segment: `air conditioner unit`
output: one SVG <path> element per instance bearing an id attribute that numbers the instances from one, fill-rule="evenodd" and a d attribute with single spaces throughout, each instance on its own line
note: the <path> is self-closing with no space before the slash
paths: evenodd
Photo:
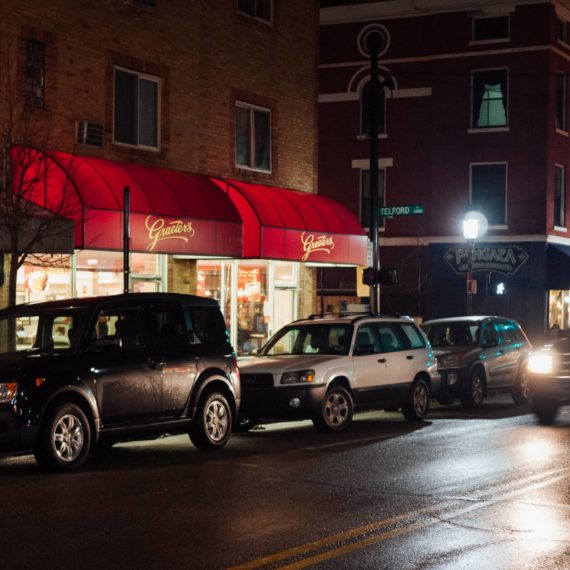
<path id="1" fill-rule="evenodd" d="M 77 143 L 80 144 L 98 147 L 102 148 L 104 139 L 104 126 L 103 124 L 87 121 L 78 121 L 77 126 Z"/>

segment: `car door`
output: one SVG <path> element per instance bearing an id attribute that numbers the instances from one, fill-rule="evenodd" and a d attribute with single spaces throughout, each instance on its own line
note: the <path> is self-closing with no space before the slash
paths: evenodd
<path id="1" fill-rule="evenodd" d="M 493 319 L 487 319 L 482 323 L 481 336 L 481 350 L 480 361 L 486 364 L 487 374 L 488 375 L 487 382 L 489 387 L 494 387 L 501 386 L 508 382 L 508 377 L 511 365 L 510 357 L 506 351 L 502 338 Z"/>
<path id="2" fill-rule="evenodd" d="M 197 354 L 189 334 L 183 309 L 179 303 L 175 301 L 151 303 L 148 308 L 149 327 L 151 332 L 150 358 L 156 368 L 162 374 L 162 410 L 164 418 L 174 418 L 182 415 L 186 407 L 196 375 Z"/>
<path id="3" fill-rule="evenodd" d="M 501 381 L 506 385 L 512 385 L 516 382 L 518 375 L 519 367 L 526 354 L 526 346 L 524 342 L 521 342 L 518 329 L 518 325 L 513 321 L 508 319 L 496 319 L 495 323 L 501 340 L 501 346 L 503 353 L 504 364 Z"/>
<path id="4" fill-rule="evenodd" d="M 92 363 L 91 371 L 93 375 L 96 397 L 104 427 L 125 424 L 138 424 L 159 418 L 162 413 L 162 376 L 161 371 L 150 358 L 148 343 L 148 332 L 145 325 L 142 306 L 131 305 L 104 308 L 100 310 L 91 326 L 89 337 L 91 345 Z"/>

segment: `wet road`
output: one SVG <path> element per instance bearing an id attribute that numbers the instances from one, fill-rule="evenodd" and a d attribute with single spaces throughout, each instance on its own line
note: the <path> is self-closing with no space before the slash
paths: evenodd
<path id="1" fill-rule="evenodd" d="M 0 568 L 181 568 L 264 568 L 509 569 L 570 568 L 570 406 L 565 409 L 554 426 L 540 427 L 526 409 L 514 408 L 507 397 L 490 399 L 482 411 L 467 414 L 458 407 L 435 407 L 425 424 L 407 424 L 398 413 L 359 414 L 351 430 L 342 434 L 317 434 L 309 422 L 271 425 L 244 435 L 235 435 L 224 450 L 205 454 L 194 449 L 185 435 L 150 442 L 121 444 L 90 460 L 84 470 L 75 474 L 53 475 L 40 472 L 30 456 L 0 457 Z"/>

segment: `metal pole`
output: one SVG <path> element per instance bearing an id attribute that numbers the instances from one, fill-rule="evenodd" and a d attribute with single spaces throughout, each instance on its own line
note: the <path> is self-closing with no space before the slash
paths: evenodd
<path id="1" fill-rule="evenodd" d="M 382 40 L 379 34 L 371 33 L 366 40 L 370 56 L 370 84 L 369 99 L 370 139 L 369 170 L 371 206 L 370 219 L 370 239 L 372 243 L 373 255 L 373 281 L 370 287 L 370 309 L 372 313 L 380 313 L 380 289 L 378 279 L 380 267 L 379 252 L 378 224 L 378 147 L 377 100 L 380 88 L 378 76 L 378 55 Z"/>
<path id="2" fill-rule="evenodd" d="M 471 315 L 473 306 L 472 272 L 474 252 L 475 244 L 475 240 L 470 240 L 470 246 L 468 263 L 467 278 L 467 286 L 466 309 L 466 315 Z"/>
<path id="3" fill-rule="evenodd" d="M 124 187 L 124 210 L 123 214 L 124 216 L 123 231 L 123 264 L 124 284 L 123 291 L 125 294 L 129 292 L 130 260 L 129 252 L 130 240 L 130 188 L 127 186 Z"/>

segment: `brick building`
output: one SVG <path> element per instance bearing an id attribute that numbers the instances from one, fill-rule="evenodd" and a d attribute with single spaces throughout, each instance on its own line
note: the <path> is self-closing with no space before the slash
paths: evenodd
<path id="1" fill-rule="evenodd" d="M 570 155 L 568 100 L 570 2 L 562 1 L 519 0 L 515 2 L 430 0 L 353 3 L 324 1 L 320 14 L 319 157 L 319 190 L 346 205 L 368 226 L 370 217 L 368 172 L 369 166 L 366 93 L 370 64 L 361 42 L 371 29 L 384 39 L 379 56 L 380 79 L 391 77 L 394 86 L 379 93 L 379 200 L 381 206 L 424 205 L 424 214 L 380 219 L 380 263 L 400 269 L 400 285 L 382 288 L 382 308 L 429 318 L 466 313 L 466 275 L 471 260 L 477 286 L 472 298 L 474 313 L 507 315 L 518 319 L 535 339 L 553 325 L 570 329 L 570 239 L 566 193 Z M 330 299 L 357 295 L 354 271 L 325 271 L 322 290 Z M 468 210 L 478 210 L 486 216 L 489 230 L 471 246 L 462 235 L 462 220 Z"/>
<path id="2" fill-rule="evenodd" d="M 307 262 L 335 261 L 357 263 L 362 256 L 362 230 L 355 218 L 341 206 L 316 196 L 318 6 L 316 0 L 264 0 L 246 1 L 116 0 L 76 2 L 65 0 L 47 3 L 36 0 L 4 0 L 0 6 L 0 43 L 2 126 L 6 127 L 6 107 L 20 109 L 28 130 L 11 138 L 19 159 L 30 146 L 44 169 L 35 202 L 53 211 L 53 196 L 69 184 L 74 213 L 56 212 L 74 220 L 73 253 L 29 258 L 18 274 L 18 302 L 76 295 L 106 294 L 122 291 L 123 187 L 131 190 L 131 291 L 169 290 L 214 296 L 223 307 L 234 343 L 246 353 L 284 323 L 315 310 L 315 268 Z M 338 244 L 334 252 L 307 250 L 307 240 L 334 233 Z M 332 208 L 331 217 L 318 216 L 320 208 Z M 356 245 L 343 249 L 343 239 Z"/>

